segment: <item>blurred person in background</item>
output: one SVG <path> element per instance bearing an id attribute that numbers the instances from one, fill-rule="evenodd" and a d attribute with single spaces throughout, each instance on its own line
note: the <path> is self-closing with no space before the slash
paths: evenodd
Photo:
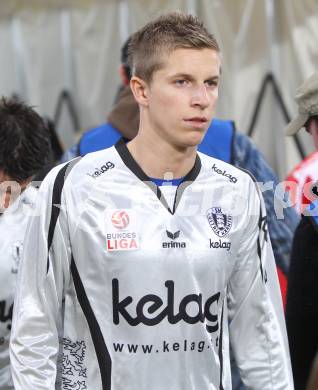
<path id="1" fill-rule="evenodd" d="M 295 386 L 295 390 L 302 390 L 306 388 L 311 367 L 318 349 L 318 227 L 318 194 L 315 189 L 316 182 L 312 182 L 309 189 L 310 199 L 305 200 L 301 196 L 299 205 L 303 215 L 296 230 L 293 243 L 288 284 L 286 315 L 286 319 Z M 313 143 L 318 151 L 318 72 L 314 72 L 297 90 L 296 100 L 299 106 L 299 115 L 286 126 L 286 135 L 293 135 L 304 127 L 311 135 Z M 305 159 L 305 164 L 296 169 L 299 178 L 304 178 L 311 174 L 311 179 L 318 178 L 318 159 Z M 312 200 L 310 204 L 306 204 L 308 200 Z M 305 182 L 301 180 L 298 184 Z"/>
<path id="2" fill-rule="evenodd" d="M 34 205 L 36 190 L 30 183 L 38 172 L 49 162 L 50 150 L 49 132 L 42 119 L 32 108 L 17 100 L 2 98 L 0 102 L 0 390 L 13 390 L 9 358 L 9 344 L 14 298 L 17 281 L 18 270 L 23 251 L 23 242 L 27 224 L 29 220 L 29 215 Z"/>
<path id="3" fill-rule="evenodd" d="M 85 132 L 78 142 L 66 151 L 61 158 L 61 162 L 66 162 L 77 156 L 83 156 L 88 153 L 104 149 L 113 146 L 122 136 L 127 140 L 133 139 L 136 135 L 138 131 L 139 121 L 139 109 L 130 88 L 129 84 L 131 76 L 131 70 L 128 61 L 128 49 L 130 38 L 128 38 L 121 49 L 121 64 L 119 68 L 119 73 L 121 84 L 117 93 L 113 107 L 107 117 L 107 122 L 100 125 Z"/>
<path id="4" fill-rule="evenodd" d="M 292 170 L 286 178 L 287 184 L 290 189 L 291 200 L 298 213 L 302 213 L 310 203 L 318 198 L 318 188 L 317 184 L 318 180 L 318 71 L 317 71 L 307 79 L 298 89 L 295 98 L 298 105 L 299 115 L 290 123 L 286 129 L 286 135 L 291 136 L 295 134 L 303 128 L 311 135 L 316 150 L 306 158 Z"/>
<path id="5" fill-rule="evenodd" d="M 291 198 L 290 198 L 293 205 L 298 214 L 302 214 L 306 208 L 318 195 L 318 189 L 317 185 L 318 177 L 318 151 L 315 151 L 307 157 L 298 164 L 288 175 L 286 179 L 287 185 L 288 186 Z M 318 121 L 318 116 L 310 120 L 311 124 Z"/>

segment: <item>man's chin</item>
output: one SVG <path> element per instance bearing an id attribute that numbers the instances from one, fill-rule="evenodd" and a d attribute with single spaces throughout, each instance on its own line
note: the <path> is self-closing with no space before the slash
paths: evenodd
<path id="1" fill-rule="evenodd" d="M 193 131 L 185 137 L 185 140 L 188 145 L 189 146 L 193 146 L 191 147 L 197 146 L 201 143 L 206 133 L 206 130 L 195 130 L 197 131 Z"/>
<path id="2" fill-rule="evenodd" d="M 193 148 L 197 148 L 200 143 L 201 143 L 204 136 L 203 134 L 201 137 L 196 137 L 186 138 L 186 137 L 179 142 L 176 144 L 178 144 L 178 148 L 186 150 L 186 149 Z"/>

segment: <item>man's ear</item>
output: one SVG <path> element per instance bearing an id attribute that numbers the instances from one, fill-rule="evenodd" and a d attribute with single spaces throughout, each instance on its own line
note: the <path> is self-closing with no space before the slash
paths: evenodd
<path id="1" fill-rule="evenodd" d="M 130 81 L 130 87 L 137 103 L 142 106 L 148 106 L 148 91 L 149 87 L 147 83 L 143 80 L 137 76 L 133 76 Z"/>

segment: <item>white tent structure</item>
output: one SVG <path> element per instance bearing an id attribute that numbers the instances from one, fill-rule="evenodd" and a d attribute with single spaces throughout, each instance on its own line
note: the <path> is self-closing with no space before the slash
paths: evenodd
<path id="1" fill-rule="evenodd" d="M 235 120 L 239 130 L 252 133 L 254 139 L 281 178 L 302 158 L 293 139 L 285 139 L 283 132 L 287 117 L 296 115 L 296 106 L 293 99 L 297 86 L 318 67 L 318 0 L 94 0 L 0 0 L 0 95 L 17 94 L 29 103 L 37 107 L 39 112 L 57 120 L 59 134 L 66 146 L 72 145 L 78 135 L 75 130 L 86 129 L 104 122 L 113 102 L 119 82 L 117 74 L 121 45 L 130 34 L 150 19 L 162 13 L 173 10 L 185 11 L 199 16 L 219 41 L 223 54 L 223 63 L 221 92 L 217 112 L 217 117 Z M 303 133 L 299 137 L 306 155 L 313 150 L 309 136 Z"/>

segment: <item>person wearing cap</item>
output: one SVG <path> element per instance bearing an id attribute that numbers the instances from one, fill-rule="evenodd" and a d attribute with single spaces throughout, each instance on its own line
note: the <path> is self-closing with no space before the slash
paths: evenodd
<path id="1" fill-rule="evenodd" d="M 315 196 L 315 186 L 313 182 L 310 187 L 313 189 L 311 203 L 306 205 L 302 204 L 302 218 L 296 230 L 293 243 L 288 282 L 286 314 L 286 320 L 295 386 L 296 390 L 305 389 L 318 347 L 318 258 L 318 200 Z M 298 89 L 296 97 L 299 107 L 299 114 L 286 128 L 286 135 L 296 134 L 303 126 L 311 134 L 315 146 L 318 151 L 318 72 L 316 72 Z M 297 183 L 303 185 L 311 173 L 312 178 L 318 178 L 318 152 L 316 152 L 295 170 L 294 176 L 302 180 Z"/>
<path id="2" fill-rule="evenodd" d="M 315 71 L 298 89 L 295 98 L 298 105 L 299 114 L 286 126 L 286 135 L 291 136 L 295 134 L 303 128 L 311 135 L 314 145 L 317 150 L 311 154 L 306 158 L 291 171 L 285 180 L 292 183 L 290 194 L 293 203 L 297 212 L 302 213 L 310 203 L 316 199 L 318 195 L 318 189 L 317 185 L 318 177 L 318 71 Z"/>

